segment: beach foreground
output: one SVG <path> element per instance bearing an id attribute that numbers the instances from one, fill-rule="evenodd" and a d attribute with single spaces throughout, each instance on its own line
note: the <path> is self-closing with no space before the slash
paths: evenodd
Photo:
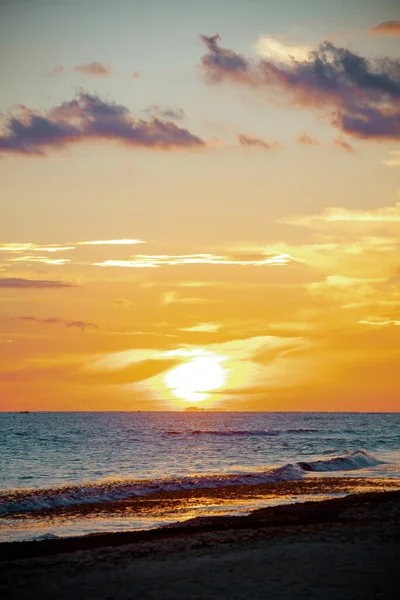
<path id="1" fill-rule="evenodd" d="M 88 599 L 121 600 L 138 598 L 155 599 L 208 599 L 287 598 L 362 599 L 391 598 L 399 585 L 400 491 L 354 494 L 343 498 L 256 510 L 246 517 L 215 517 L 194 519 L 183 524 L 152 531 L 94 535 L 71 539 L 2 544 L 0 548 L 0 592 L 10 599 L 84 598 Z"/>

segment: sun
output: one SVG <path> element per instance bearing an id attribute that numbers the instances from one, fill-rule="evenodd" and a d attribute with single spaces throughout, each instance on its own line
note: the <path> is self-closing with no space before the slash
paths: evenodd
<path id="1" fill-rule="evenodd" d="M 209 352 L 204 352 L 201 354 L 167 372 L 164 377 L 164 383 L 177 398 L 186 401 L 194 402 L 206 400 L 209 396 L 211 392 L 223 386 L 225 382 L 225 370 L 221 364 L 226 360 L 226 357 Z"/>

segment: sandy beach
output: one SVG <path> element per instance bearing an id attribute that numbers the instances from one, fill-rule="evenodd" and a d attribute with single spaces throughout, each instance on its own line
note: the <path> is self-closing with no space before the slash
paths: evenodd
<path id="1" fill-rule="evenodd" d="M 362 599 L 393 598 L 399 585 L 400 491 L 355 494 L 336 499 L 255 510 L 247 517 L 214 517 L 193 519 L 185 523 L 152 531 L 94 535 L 70 539 L 0 544 L 0 590 L 4 598 L 17 599 L 131 599 L 208 599 L 287 598 Z"/>

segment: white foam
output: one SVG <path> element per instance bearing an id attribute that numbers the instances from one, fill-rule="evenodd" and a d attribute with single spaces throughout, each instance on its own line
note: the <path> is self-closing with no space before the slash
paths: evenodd
<path id="1" fill-rule="evenodd" d="M 328 459 L 308 462 L 302 462 L 296 463 L 306 471 L 326 472 L 327 471 L 343 471 L 360 469 L 371 466 L 375 466 L 384 463 L 371 454 L 369 454 L 364 450 L 359 450 L 355 451 L 347 451 L 347 455 L 333 457 Z"/>
<path id="2" fill-rule="evenodd" d="M 171 492 L 183 490 L 210 489 L 225 487 L 274 483 L 285 481 L 293 481 L 303 479 L 307 471 L 339 471 L 360 469 L 370 466 L 378 465 L 383 463 L 364 450 L 348 451 L 346 455 L 334 457 L 324 460 L 305 462 L 289 463 L 279 467 L 264 470 L 233 474 L 188 476 L 180 478 L 141 480 L 110 481 L 54 488 L 15 490 L 0 493 L 0 515 L 4 516 L 15 513 L 83 505 L 104 503 L 151 495 L 156 493 Z"/>

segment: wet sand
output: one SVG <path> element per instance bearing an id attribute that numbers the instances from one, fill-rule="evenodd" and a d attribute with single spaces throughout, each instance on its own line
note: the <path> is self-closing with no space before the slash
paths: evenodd
<path id="1" fill-rule="evenodd" d="M 69 599 L 82 598 L 86 600 L 171 599 L 181 600 L 192 599 L 290 599 L 315 598 L 349 600 L 385 598 L 395 598 L 400 584 L 399 553 L 400 531 L 400 491 L 357 494 L 331 500 L 260 509 L 245 517 L 208 517 L 195 519 L 159 530 L 92 535 L 79 538 L 0 544 L 0 592 L 5 599 Z"/>

